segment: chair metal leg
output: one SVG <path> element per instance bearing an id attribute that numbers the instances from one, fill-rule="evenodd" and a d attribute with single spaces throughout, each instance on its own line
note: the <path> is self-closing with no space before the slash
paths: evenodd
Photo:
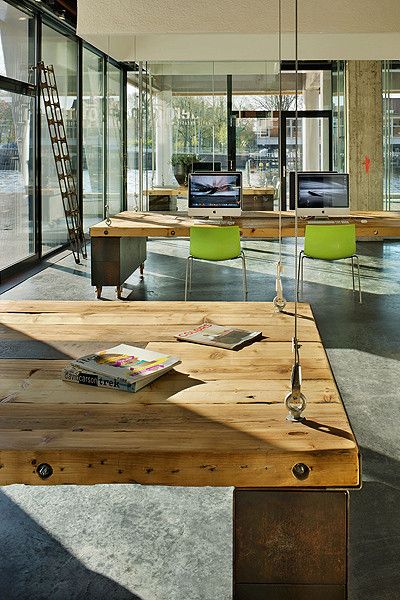
<path id="1" fill-rule="evenodd" d="M 359 302 L 362 303 L 361 283 L 360 272 L 360 267 L 358 254 L 353 256 L 355 257 L 357 262 L 358 275 L 358 279 L 359 297 Z"/>
<path id="2" fill-rule="evenodd" d="M 243 279 L 243 283 L 244 301 L 247 301 L 248 297 L 247 275 L 246 265 L 246 261 L 245 256 L 243 251 L 242 250 L 240 255 L 242 261 Z"/>
<path id="3" fill-rule="evenodd" d="M 189 270 L 189 294 L 191 294 L 192 288 L 192 281 L 193 265 L 194 259 L 191 255 L 190 257 Z"/>
<path id="4" fill-rule="evenodd" d="M 353 293 L 355 290 L 355 281 L 354 264 L 354 256 L 351 257 L 352 271 L 352 277 Z"/>
<path id="5" fill-rule="evenodd" d="M 188 282 L 190 276 L 190 284 L 191 282 L 191 267 L 192 257 L 188 256 L 186 263 L 185 285 L 185 291 L 184 300 L 187 301 L 188 293 Z M 191 285 L 190 288 L 191 290 Z"/>

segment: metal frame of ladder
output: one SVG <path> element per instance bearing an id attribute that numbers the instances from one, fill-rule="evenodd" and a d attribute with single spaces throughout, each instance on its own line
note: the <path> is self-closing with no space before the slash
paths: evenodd
<path id="1" fill-rule="evenodd" d="M 51 143 L 65 215 L 69 238 L 75 262 L 80 264 L 80 253 L 83 259 L 87 257 L 86 242 L 82 222 L 77 190 L 74 176 L 72 172 L 71 162 L 65 127 L 60 104 L 58 91 L 53 65 L 45 66 L 43 62 L 39 62 L 37 67 L 39 84 L 44 103 L 46 116 Z"/>

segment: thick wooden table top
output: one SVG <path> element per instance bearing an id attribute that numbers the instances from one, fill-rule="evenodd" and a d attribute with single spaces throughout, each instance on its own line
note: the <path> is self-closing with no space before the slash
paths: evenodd
<path id="1" fill-rule="evenodd" d="M 171 196 L 187 195 L 188 188 L 181 186 L 176 188 L 167 188 L 161 187 L 149 188 L 143 191 L 145 195 L 154 196 Z M 262 195 L 274 195 L 276 189 L 272 186 L 267 186 L 265 187 L 243 187 L 243 195 L 255 195 L 253 196 Z"/>
<path id="2" fill-rule="evenodd" d="M 303 391 L 307 398 L 306 420 L 302 423 L 292 423 L 286 420 L 285 396 L 288 391 L 292 360 L 293 305 L 289 304 L 285 313 L 275 313 L 271 303 L 248 303 L 144 302 L 33 302 L 0 302 L 0 332 L 2 355 L 0 362 L 0 485 L 15 483 L 39 484 L 136 482 L 146 484 L 259 487 L 337 486 L 350 487 L 359 484 L 358 448 L 331 372 L 309 305 L 300 303 L 299 335 L 302 345 Z M 183 361 L 175 369 L 135 394 L 108 390 L 64 382 L 60 378 L 62 368 L 74 357 L 109 347 L 121 342 L 178 355 Z M 174 333 L 206 321 L 261 330 L 266 338 L 237 352 L 173 340 Z M 301 461 L 311 469 L 308 480 L 298 481 L 292 473 L 293 466 Z M 35 471 L 41 462 L 51 465 L 54 474 L 43 482 Z"/>
<path id="3" fill-rule="evenodd" d="M 172 237 L 187 237 L 191 226 L 202 224 L 199 219 L 189 219 L 187 215 L 171 213 L 144 212 L 124 211 L 111 218 L 111 227 L 103 221 L 90 228 L 90 236 L 95 237 L 145 237 L 149 236 Z M 400 212 L 381 212 L 362 212 L 352 213 L 344 220 L 355 223 L 357 237 L 400 237 Z M 246 212 L 244 216 L 233 220 L 240 226 L 242 237 L 267 238 L 279 238 L 279 213 L 275 211 L 259 211 L 257 212 Z M 295 235 L 295 221 L 293 213 L 285 212 L 282 216 L 282 235 L 291 237 Z M 298 218 L 298 235 L 303 236 L 307 220 Z M 206 219 L 203 224 L 208 227 Z"/>

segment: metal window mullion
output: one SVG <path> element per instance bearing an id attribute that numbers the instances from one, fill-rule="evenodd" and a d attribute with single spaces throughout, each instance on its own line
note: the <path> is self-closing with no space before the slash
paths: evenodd
<path id="1" fill-rule="evenodd" d="M 127 71 L 125 68 L 121 70 L 121 111 L 122 145 L 122 210 L 127 210 L 127 158 L 128 154 L 127 149 Z"/>
<path id="2" fill-rule="evenodd" d="M 108 174 L 107 170 L 108 160 L 108 103 L 107 92 L 108 88 L 107 75 L 108 71 L 107 66 L 107 60 L 104 56 L 103 61 L 103 219 L 106 215 L 106 204 L 108 204 Z"/>
<path id="3" fill-rule="evenodd" d="M 143 63 L 139 61 L 139 83 L 138 106 L 138 156 L 139 186 L 139 190 L 138 207 L 140 211 L 143 211 L 143 96 L 142 98 L 143 90 Z"/>
<path id="4" fill-rule="evenodd" d="M 230 73 L 227 76 L 227 134 L 228 156 L 228 171 L 236 171 L 236 114 L 232 110 L 233 77 Z"/>
<path id="5" fill-rule="evenodd" d="M 83 56 L 82 41 L 78 38 L 77 49 L 77 63 L 78 67 L 77 80 L 77 166 L 76 170 L 77 184 L 77 192 L 81 222 L 83 228 L 83 216 L 84 212 L 83 201 Z"/>
<path id="6" fill-rule="evenodd" d="M 148 126 L 149 122 L 148 111 L 149 106 L 148 95 L 152 93 L 151 87 L 149 89 L 148 74 L 148 65 L 146 60 L 145 66 L 146 76 L 146 91 L 145 114 L 145 146 L 144 144 L 146 154 L 145 155 L 145 163 L 144 161 L 145 170 L 146 184 L 145 186 L 146 190 L 145 203 L 144 205 L 145 211 L 149 211 L 149 197 L 148 193 L 149 187 L 148 177 L 147 160 L 147 144 L 149 132 L 149 128 Z M 152 147 L 154 141 L 152 138 L 151 143 Z"/>
<path id="7" fill-rule="evenodd" d="M 36 215 L 36 240 L 38 257 L 43 258 L 43 235 L 42 212 L 42 140 L 41 117 L 41 95 L 39 74 L 36 68 L 36 84 L 35 107 L 36 118 L 35 119 L 35 149 L 36 153 L 35 158 L 35 185 L 36 199 L 35 203 Z M 42 20 L 40 16 L 37 16 L 36 21 L 36 66 L 42 59 Z"/>

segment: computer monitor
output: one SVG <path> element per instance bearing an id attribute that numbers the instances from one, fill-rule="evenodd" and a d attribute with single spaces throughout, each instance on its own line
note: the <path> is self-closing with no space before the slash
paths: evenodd
<path id="1" fill-rule="evenodd" d="M 295 185 L 296 175 L 293 171 L 289 176 L 290 202 L 290 209 L 295 211 L 300 216 L 345 216 L 349 214 L 348 174 L 344 173 L 330 172 L 297 172 L 297 206 L 295 206 L 296 187 Z"/>
<path id="2" fill-rule="evenodd" d="M 287 205 L 287 210 L 293 211 L 295 210 L 296 194 L 296 188 L 295 183 L 296 171 L 290 171 L 288 176 L 289 180 L 289 195 Z M 336 171 L 299 171 L 297 175 L 316 173 L 336 173 Z"/>
<path id="3" fill-rule="evenodd" d="M 242 194 L 242 177 L 241 172 L 205 172 L 203 173 L 195 173 L 189 174 L 188 191 L 188 216 L 228 217 L 241 216 Z"/>
<path id="4" fill-rule="evenodd" d="M 210 161 L 206 162 L 193 162 L 192 172 L 203 172 L 205 171 L 210 172 L 216 172 L 214 171 L 220 172 L 221 170 L 221 162 L 217 161 L 211 162 L 213 161 Z"/>

